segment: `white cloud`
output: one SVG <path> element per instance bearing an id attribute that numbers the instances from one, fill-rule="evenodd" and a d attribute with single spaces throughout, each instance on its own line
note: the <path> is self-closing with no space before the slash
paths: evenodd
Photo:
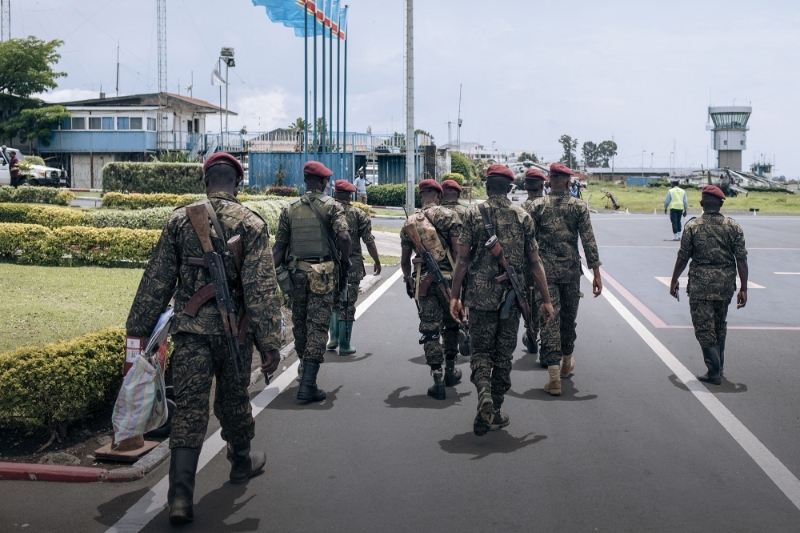
<path id="1" fill-rule="evenodd" d="M 99 93 L 100 92 L 82 89 L 57 89 L 57 90 L 39 95 L 37 96 L 49 103 L 55 103 L 94 99 L 99 98 Z"/>
<path id="2" fill-rule="evenodd" d="M 229 117 L 229 130 L 237 130 L 244 126 L 251 132 L 259 132 L 268 131 L 281 127 L 285 127 L 296 118 L 291 116 L 289 109 L 296 106 L 292 105 L 293 96 L 281 89 L 264 92 L 250 94 L 234 99 L 229 108 L 238 113 L 237 117 Z M 207 124 L 210 130 L 219 131 L 219 123 L 212 118 Z"/>

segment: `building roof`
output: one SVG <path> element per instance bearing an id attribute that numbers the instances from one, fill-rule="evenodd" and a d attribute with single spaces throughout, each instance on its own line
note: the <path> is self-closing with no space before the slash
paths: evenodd
<path id="1" fill-rule="evenodd" d="M 613 170 L 613 175 L 626 175 L 633 176 L 645 174 L 645 176 L 658 174 L 659 175 L 679 174 L 680 175 L 703 171 L 703 169 L 696 167 L 651 168 L 645 167 L 615 167 Z M 584 171 L 589 174 L 611 175 L 613 169 L 609 167 L 587 167 Z"/>
<path id="2" fill-rule="evenodd" d="M 62 102 L 58 104 L 67 107 L 124 107 L 129 106 L 133 107 L 150 106 L 157 107 L 160 103 L 169 108 L 186 108 L 196 113 L 205 113 L 209 114 L 224 113 L 226 109 L 202 100 L 172 93 L 164 92 L 132 95 L 115 97 L 108 97 L 70 102 Z M 235 112 L 228 110 L 228 115 L 237 116 Z"/>

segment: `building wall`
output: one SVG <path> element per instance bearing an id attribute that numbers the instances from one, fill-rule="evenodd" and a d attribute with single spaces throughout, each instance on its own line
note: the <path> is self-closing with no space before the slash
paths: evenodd
<path id="1" fill-rule="evenodd" d="M 117 160 L 116 154 L 109 154 L 97 153 L 89 154 L 83 153 L 81 154 L 73 154 L 71 158 L 70 169 L 70 173 L 73 188 L 85 188 L 102 189 L 102 170 L 104 165 Z"/>
<path id="2" fill-rule="evenodd" d="M 720 150 L 718 153 L 718 168 L 723 168 L 727 167 L 737 172 L 742 171 L 742 151 L 736 150 Z"/>

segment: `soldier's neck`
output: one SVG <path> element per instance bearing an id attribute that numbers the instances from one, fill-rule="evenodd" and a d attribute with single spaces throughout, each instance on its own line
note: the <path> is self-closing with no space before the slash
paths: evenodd
<path id="1" fill-rule="evenodd" d="M 216 193 L 226 193 L 236 197 L 237 194 L 237 188 L 225 188 L 217 187 L 213 188 L 209 187 L 206 191 L 207 196 Z"/>

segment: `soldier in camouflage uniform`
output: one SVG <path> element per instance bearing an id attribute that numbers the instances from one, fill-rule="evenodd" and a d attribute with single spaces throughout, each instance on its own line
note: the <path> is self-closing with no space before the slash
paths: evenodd
<path id="1" fill-rule="evenodd" d="M 458 349 L 459 325 L 449 314 L 449 303 L 427 269 L 419 253 L 414 259 L 414 275 L 412 275 L 412 253 L 415 248 L 405 229 L 401 233 L 401 265 L 409 296 L 416 299 L 420 321 L 419 329 L 427 363 L 430 367 L 434 383 L 428 390 L 428 395 L 441 401 L 446 398 L 445 386 L 453 386 L 461 380 L 462 372 L 454 367 Z M 457 241 L 461 225 L 461 221 L 457 213 L 438 204 L 442 191 L 441 185 L 433 179 L 421 180 L 419 186 L 422 208 L 408 219 L 406 226 L 413 224 L 417 229 L 427 250 L 436 257 L 439 268 L 447 281 L 451 279 L 454 263 L 452 251 Z M 440 344 L 440 335 L 444 342 Z M 443 361 L 446 367 L 442 371 Z"/>
<path id="2" fill-rule="evenodd" d="M 326 397 L 325 392 L 318 388 L 316 380 L 320 366 L 323 362 L 328 338 L 328 328 L 336 295 L 339 269 L 349 269 L 351 241 L 348 224 L 342 205 L 323 193 L 332 174 L 321 162 L 309 161 L 303 166 L 304 178 L 307 191 L 302 197 L 293 200 L 281 211 L 273 254 L 279 280 L 291 280 L 282 286 L 289 294 L 291 305 L 295 349 L 301 362 L 301 375 L 297 398 L 302 401 L 323 401 Z"/>
<path id="3" fill-rule="evenodd" d="M 534 167 L 529 167 L 524 174 L 524 187 L 528 196 L 525 202 L 521 203 L 521 207 L 530 215 L 533 209 L 533 204 L 534 200 L 544 197 L 544 186 L 546 178 L 542 171 Z M 534 339 L 537 339 L 539 332 L 539 307 L 536 303 L 536 298 L 530 296 L 535 294 L 535 284 L 533 279 L 526 270 L 525 279 L 529 297 L 529 304 L 531 307 L 532 323 L 531 332 Z M 538 341 L 529 346 L 528 343 L 528 335 L 523 335 L 523 343 L 530 353 L 535 354 L 539 352 L 539 348 Z M 542 352 L 540 355 L 540 366 L 546 368 L 547 364 Z"/>
<path id="4" fill-rule="evenodd" d="M 697 375 L 700 381 L 720 385 L 724 369 L 724 357 L 727 328 L 726 318 L 729 304 L 736 289 L 736 278 L 737 268 L 740 279 L 740 286 L 737 296 L 737 309 L 745 307 L 747 298 L 748 263 L 743 231 L 737 222 L 722 215 L 719 211 L 726 196 L 717 186 L 710 185 L 703 187 L 701 205 L 704 211 L 701 217 L 692 219 L 685 225 L 670 287 L 671 296 L 678 297 L 679 277 L 691 259 L 687 289 L 690 303 L 690 310 L 696 338 L 700 344 L 708 371 L 705 375 Z"/>
<path id="5" fill-rule="evenodd" d="M 490 198 L 482 204 L 471 207 L 465 216 L 458 244 L 458 260 L 453 280 L 453 289 L 450 310 L 453 319 L 461 319 L 465 305 L 469 308 L 473 352 L 470 362 L 472 372 L 471 381 L 476 385 L 479 397 L 478 410 L 473 426 L 474 433 L 479 436 L 509 425 L 509 416 L 501 411 L 505 393 L 509 390 L 513 353 L 516 347 L 520 318 L 519 305 L 512 306 L 508 319 L 500 318 L 501 308 L 509 289 L 506 282 L 495 281 L 504 272 L 485 245 L 490 236 L 483 219 L 482 208 L 495 230 L 507 261 L 518 273 L 529 272 L 539 287 L 544 288 L 547 284 L 545 273 L 539 261 L 538 248 L 532 219 L 519 207 L 512 204 L 506 197 L 515 178 L 513 172 L 503 165 L 493 164 L 487 170 L 487 192 Z M 544 320 L 551 321 L 554 313 L 545 290 L 542 314 Z M 464 305 L 457 298 L 468 270 L 469 274 Z"/>
<path id="6" fill-rule="evenodd" d="M 452 210 L 456 212 L 463 221 L 463 218 L 469 208 L 461 203 L 459 201 L 462 190 L 461 186 L 454 180 L 446 180 L 441 183 L 443 191 L 440 205 Z"/>
<path id="7" fill-rule="evenodd" d="M 552 395 L 561 395 L 561 378 L 569 377 L 575 367 L 573 352 L 576 338 L 576 321 L 581 294 L 580 285 L 582 269 L 578 248 L 578 237 L 580 236 L 588 268 L 593 269 L 594 275 L 592 284 L 594 296 L 599 296 L 603 288 L 599 269 L 601 264 L 591 224 L 588 208 L 584 202 L 569 194 L 570 178 L 573 174 L 569 168 L 559 163 L 552 163 L 549 174 L 551 191 L 546 197 L 535 200 L 531 212 L 536 228 L 542 262 L 547 274 L 549 294 L 557 317 L 550 326 L 543 326 L 541 331 L 542 343 L 550 379 L 543 389 Z"/>
<path id="8" fill-rule="evenodd" d="M 355 307 L 359 292 L 360 281 L 366 276 L 361 246 L 363 240 L 374 263 L 373 271 L 375 275 L 379 275 L 382 269 L 379 256 L 374 237 L 371 232 L 371 223 L 369 215 L 361 208 L 351 205 L 352 194 L 356 192 L 356 187 L 345 180 L 336 180 L 334 198 L 343 206 L 349 229 L 351 240 L 351 248 L 350 255 L 351 265 L 348 275 L 348 288 L 346 305 L 342 302 L 336 302 L 331 316 L 329 332 L 330 340 L 327 345 L 328 350 L 338 350 L 339 355 L 350 355 L 356 352 L 355 348 L 350 344 L 355 316 Z"/>
<path id="9" fill-rule="evenodd" d="M 213 299 L 199 297 L 199 291 L 210 283 L 210 277 L 204 265 L 200 239 L 188 219 L 186 207 L 176 209 L 170 217 L 145 270 L 127 320 L 128 346 L 143 346 L 174 294 L 174 317 L 170 330 L 175 345 L 171 360 L 176 408 L 173 414 L 170 440 L 171 456 L 168 499 L 170 522 L 177 523 L 192 522 L 195 472 L 209 417 L 209 395 L 212 379 L 217 377 L 214 410 L 222 427 L 222 438 L 228 443 L 227 456 L 232 465 L 230 479 L 232 483 L 242 483 L 260 470 L 266 462 L 264 451 L 250 452 L 255 427 L 248 394 L 253 344 L 267 358 L 261 369 L 266 375 L 274 372 L 280 360 L 281 303 L 269 246 L 268 227 L 260 216 L 240 204 L 236 198 L 237 188 L 243 177 L 243 169 L 234 156 L 217 152 L 204 163 L 205 184 L 208 198 L 224 235 L 220 235 L 211 227 L 213 249 L 223 256 L 229 285 L 240 317 L 246 312 L 250 322 L 238 360 L 238 368 L 244 370 L 236 380 L 219 310 Z M 236 236 L 241 238 L 243 258 L 240 271 L 226 245 L 226 240 Z M 200 305 L 196 312 L 189 311 L 193 305 Z"/>

